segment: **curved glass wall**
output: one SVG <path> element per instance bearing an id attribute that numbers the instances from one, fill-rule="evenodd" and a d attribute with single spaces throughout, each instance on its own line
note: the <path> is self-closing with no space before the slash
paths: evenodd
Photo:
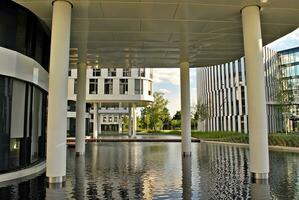
<path id="1" fill-rule="evenodd" d="M 0 67 L 0 173 L 12 171 L 27 167 L 45 159 L 45 148 L 47 92 L 32 83 L 23 81 L 13 77 L 2 76 Z M 10 0 L 0 0 L 0 47 L 16 51 L 33 59 L 39 63 L 48 72 L 49 57 L 50 53 L 50 31 L 32 12 Z M 17 70 L 21 71 L 22 63 L 18 63 Z"/>
<path id="2" fill-rule="evenodd" d="M 0 0 L 0 46 L 6 48 L 13 50 L 30 57 L 35 60 L 48 71 L 49 62 L 50 46 L 50 31 L 42 21 L 29 10 L 9 0 Z"/>
<path id="3" fill-rule="evenodd" d="M 0 155 L 0 173 L 18 169 L 31 165 L 45 158 L 45 136 L 46 118 L 47 92 L 30 83 L 25 82 L 12 78 L 0 75 Z"/>

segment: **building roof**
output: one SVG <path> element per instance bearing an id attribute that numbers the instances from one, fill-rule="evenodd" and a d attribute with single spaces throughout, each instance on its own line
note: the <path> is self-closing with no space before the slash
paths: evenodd
<path id="1" fill-rule="evenodd" d="M 71 62 L 77 62 L 78 49 L 87 48 L 88 60 L 92 63 L 98 63 L 102 66 L 125 67 L 178 67 L 181 59 L 188 59 L 192 67 L 215 65 L 237 59 L 243 55 L 243 44 L 242 27 L 240 10 L 247 5 L 259 5 L 261 9 L 261 14 L 263 38 L 263 46 L 296 29 L 299 24 L 299 0 L 293 0 L 117 0 L 72 0 L 73 6 L 71 33 Z M 51 26 L 52 0 L 14 0 L 31 10 Z"/>

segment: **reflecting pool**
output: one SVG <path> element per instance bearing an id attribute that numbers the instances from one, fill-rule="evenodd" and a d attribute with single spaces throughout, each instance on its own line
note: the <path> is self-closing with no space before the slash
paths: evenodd
<path id="1" fill-rule="evenodd" d="M 104 143 L 89 143 L 86 147 L 86 157 L 76 157 L 74 147 L 67 150 L 68 155 L 67 164 L 67 177 L 65 187 L 61 189 L 52 189 L 46 187 L 44 174 L 32 179 L 10 185 L 0 188 L 0 199 L 84 199 L 299 199 L 299 154 L 279 152 L 270 152 L 270 175 L 269 184 L 263 183 L 251 183 L 248 158 L 249 149 L 224 145 L 197 143 L 192 143 L 192 158 L 181 158 L 181 143 Z"/>

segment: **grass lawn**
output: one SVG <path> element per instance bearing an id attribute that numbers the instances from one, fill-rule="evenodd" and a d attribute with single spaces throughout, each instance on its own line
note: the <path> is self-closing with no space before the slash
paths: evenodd
<path id="1" fill-rule="evenodd" d="M 249 139 L 248 134 L 241 133 L 235 132 L 208 132 L 192 131 L 192 137 L 198 138 L 203 140 L 212 141 L 232 142 L 233 143 L 248 143 Z M 279 133 L 275 134 L 269 134 L 268 138 L 269 144 L 269 145 L 278 146 L 299 147 L 299 134 L 293 134 L 289 133 L 287 136 L 285 133 Z M 161 131 L 142 131 L 137 134 L 151 134 L 155 135 L 157 134 L 162 135 L 160 134 L 171 135 L 181 135 L 181 131 L 179 130 L 165 130 Z"/>

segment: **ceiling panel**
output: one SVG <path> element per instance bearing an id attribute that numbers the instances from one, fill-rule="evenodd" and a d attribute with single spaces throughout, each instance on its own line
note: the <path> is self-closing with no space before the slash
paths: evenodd
<path id="1" fill-rule="evenodd" d="M 121 65 L 139 67 L 135 65 L 157 67 L 179 67 L 180 56 L 184 55 L 189 58 L 191 66 L 200 66 L 220 64 L 241 57 L 243 53 L 243 43 L 242 26 L 240 10 L 246 5 L 259 5 L 261 9 L 261 15 L 263 38 L 263 43 L 267 44 L 297 28 L 299 24 L 299 0 L 269 0 L 262 4 L 260 0 L 73 0 L 71 35 L 71 48 L 86 48 L 86 52 L 92 53 L 93 57 L 89 56 L 90 62 L 101 62 L 106 65 L 112 66 Z M 51 21 L 52 9 L 51 0 L 14 0 L 32 11 L 40 17 L 51 27 Z M 75 57 L 78 55 L 71 52 L 71 56 Z"/>

